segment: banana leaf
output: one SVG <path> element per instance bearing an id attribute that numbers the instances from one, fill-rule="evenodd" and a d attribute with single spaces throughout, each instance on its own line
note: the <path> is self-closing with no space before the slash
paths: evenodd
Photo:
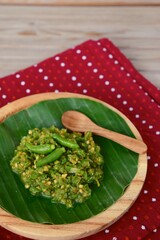
<path id="1" fill-rule="evenodd" d="M 39 196 L 32 196 L 27 189 L 25 189 L 21 181 L 17 175 L 11 171 L 10 162 L 13 156 L 14 151 L 23 136 L 27 135 L 29 129 L 35 128 L 50 127 L 52 124 L 59 128 L 63 127 L 61 120 L 61 117 L 64 112 L 68 110 L 76 110 L 84 113 L 100 126 L 134 137 L 132 132 L 122 117 L 117 113 L 102 104 L 89 99 L 73 98 L 61 98 L 54 100 L 48 100 L 40 102 L 7 118 L 5 121 L 0 124 L 0 207 L 18 217 L 28 221 L 40 223 L 59 224 L 74 223 L 92 217 L 105 210 L 119 199 L 136 174 L 138 166 L 138 154 L 131 151 L 110 140 L 98 136 L 94 136 L 94 140 L 100 145 L 102 154 L 104 158 L 104 176 L 100 186 L 92 185 L 92 196 L 86 201 L 84 203 L 75 205 L 74 208 L 68 209 L 63 204 L 51 203 L 50 199 Z"/>

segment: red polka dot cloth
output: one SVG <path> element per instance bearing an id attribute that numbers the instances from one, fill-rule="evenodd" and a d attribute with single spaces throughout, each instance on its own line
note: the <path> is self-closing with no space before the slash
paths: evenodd
<path id="1" fill-rule="evenodd" d="M 57 55 L 43 61 L 35 65 L 6 77 L 0 79 L 0 107 L 16 99 L 32 94 L 44 92 L 71 92 L 85 94 L 102 100 L 114 106 L 126 115 L 138 129 L 148 147 L 148 170 L 145 183 L 140 195 L 134 204 L 124 216 L 110 227 L 92 236 L 84 238 L 84 240 L 139 240 L 143 239 L 148 240 L 160 240 L 160 149 L 160 91 L 140 74 L 137 71 L 131 63 L 115 45 L 109 39 L 101 39 L 97 41 L 89 40 L 77 46 Z M 0 227 L 0 240 L 10 239 L 15 240 L 26 240 L 26 238 L 16 235 Z"/>

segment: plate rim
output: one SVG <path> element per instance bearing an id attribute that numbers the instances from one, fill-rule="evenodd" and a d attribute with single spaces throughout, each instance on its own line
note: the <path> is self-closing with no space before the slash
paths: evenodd
<path id="1" fill-rule="evenodd" d="M 83 238 L 96 233 L 111 225 L 119 219 L 126 213 L 136 200 L 140 193 L 144 183 L 146 177 L 147 169 L 147 153 L 142 153 L 144 154 L 139 154 L 138 161 L 138 166 L 137 173 L 124 193 L 117 201 L 104 211 L 88 219 L 73 223 L 67 224 L 57 224 L 47 225 L 40 223 L 30 222 L 19 218 L 4 210 L 0 207 L 0 225 L 6 229 L 10 231 L 25 237 L 29 237 L 33 239 L 50 240 L 61 240 L 65 238 L 67 240 Z M 133 123 L 120 111 L 116 108 L 109 104 L 103 101 L 93 97 L 86 95 L 76 93 L 66 92 L 59 92 L 57 93 L 51 92 L 47 93 L 41 93 L 35 94 L 28 96 L 23 97 L 12 102 L 4 106 L 0 110 L 0 123 L 2 122 L 10 116 L 33 105 L 42 101 L 48 100 L 52 100 L 62 98 L 83 98 L 92 100 L 100 103 L 109 108 L 115 112 L 123 118 L 134 134 L 136 138 L 142 140 L 142 138 L 139 132 Z M 133 195 L 133 188 L 134 190 L 134 198 Z"/>

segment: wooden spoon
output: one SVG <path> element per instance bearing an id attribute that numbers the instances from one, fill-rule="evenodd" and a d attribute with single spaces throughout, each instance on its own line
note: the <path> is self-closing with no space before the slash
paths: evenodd
<path id="1" fill-rule="evenodd" d="M 143 141 L 129 137 L 125 135 L 106 129 L 101 127 L 97 125 L 93 122 L 85 115 L 77 111 L 66 111 L 62 116 L 62 122 L 65 127 L 73 131 L 83 132 L 90 131 L 95 134 L 109 139 L 137 153 L 141 154 L 146 152 L 147 151 L 147 147 L 145 143 Z"/>

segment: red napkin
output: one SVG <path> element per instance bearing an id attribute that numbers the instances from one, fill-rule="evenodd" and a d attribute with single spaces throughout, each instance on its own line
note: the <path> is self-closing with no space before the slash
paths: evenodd
<path id="1" fill-rule="evenodd" d="M 130 62 L 110 40 L 106 39 L 101 39 L 97 41 L 90 40 L 31 67 L 0 79 L 0 107 L 16 99 L 32 94 L 43 92 L 52 92 L 65 91 L 84 94 L 98 98 L 116 107 L 128 117 L 138 129 L 148 147 L 148 170 L 145 183 L 140 195 L 137 200 L 127 213 L 118 221 L 108 228 L 95 235 L 84 238 L 84 240 L 139 240 L 144 239 L 149 240 L 160 239 L 160 210 L 159 206 L 160 196 L 160 153 L 159 149 L 160 145 L 160 91 L 140 74 L 137 71 Z M 18 236 L 0 227 L 0 239 L 25 240 L 25 238 Z"/>

